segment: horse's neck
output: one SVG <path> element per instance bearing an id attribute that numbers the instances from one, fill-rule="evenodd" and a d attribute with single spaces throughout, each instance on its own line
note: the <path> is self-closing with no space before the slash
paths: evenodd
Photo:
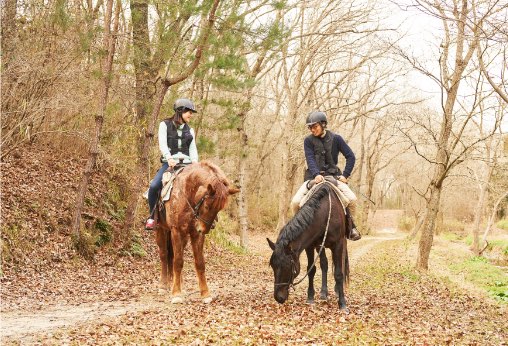
<path id="1" fill-rule="evenodd" d="M 324 236 L 326 232 L 326 228 L 330 227 L 329 223 L 332 222 L 331 218 L 335 217 L 340 219 L 344 219 L 343 209 L 341 203 L 338 198 L 334 192 L 330 191 L 331 197 L 331 204 L 330 206 L 328 196 L 324 197 L 322 201 L 327 201 L 324 203 L 324 207 L 326 210 L 326 217 L 324 225 L 317 230 L 312 229 L 314 221 L 309 225 L 306 230 L 290 242 L 291 247 L 300 255 L 303 250 L 314 244 L 317 240 Z M 314 219 L 316 216 L 317 210 L 314 215 Z M 328 233 L 331 231 L 328 229 Z"/>

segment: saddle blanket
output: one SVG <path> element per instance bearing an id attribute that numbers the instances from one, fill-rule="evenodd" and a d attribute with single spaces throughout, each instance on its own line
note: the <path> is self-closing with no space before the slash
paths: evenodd
<path id="1" fill-rule="evenodd" d="M 339 199 L 343 207 L 345 212 L 346 212 L 346 207 L 349 205 L 350 201 L 339 188 L 332 183 L 326 180 L 325 179 L 324 183 L 328 184 L 332 189 L 335 193 Z M 299 205 L 300 209 L 316 191 L 320 186 L 323 183 L 318 183 L 320 184 L 315 184 L 304 196 L 300 202 Z"/>
<path id="2" fill-rule="evenodd" d="M 162 201 L 166 201 L 169 200 L 171 193 L 174 181 L 177 176 L 183 168 L 183 167 L 177 170 L 173 172 L 172 172 L 168 170 L 164 173 L 162 179 L 163 187 L 161 193 L 161 197 Z"/>
<path id="3" fill-rule="evenodd" d="M 161 193 L 161 197 L 162 201 L 166 201 L 169 200 L 174 181 L 176 177 L 180 172 L 183 168 L 184 167 L 180 168 L 176 171 L 172 172 L 168 170 L 168 171 L 164 172 L 163 175 L 162 179 L 163 187 Z M 148 189 L 143 193 L 143 197 L 148 200 L 148 195 L 149 189 Z"/>

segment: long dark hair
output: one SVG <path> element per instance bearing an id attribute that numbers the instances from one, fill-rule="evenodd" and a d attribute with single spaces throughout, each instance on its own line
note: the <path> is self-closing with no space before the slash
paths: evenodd
<path id="1" fill-rule="evenodd" d="M 187 109 L 177 109 L 172 117 L 170 118 L 177 127 L 183 124 L 184 122 L 182 115 L 186 110 Z"/>

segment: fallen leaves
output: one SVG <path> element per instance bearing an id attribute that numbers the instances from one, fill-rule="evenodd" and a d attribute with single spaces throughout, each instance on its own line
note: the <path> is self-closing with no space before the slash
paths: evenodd
<path id="1" fill-rule="evenodd" d="M 199 296 L 190 250 L 186 251 L 184 269 L 184 304 L 171 305 L 169 291 L 158 289 L 159 263 L 153 235 L 149 234 L 143 239 L 148 255 L 142 259 L 123 257 L 104 251 L 98 254 L 94 262 L 87 262 L 73 256 L 66 244 L 67 234 L 61 228 L 64 223 L 50 221 L 62 218 L 66 198 L 74 195 L 70 192 L 56 197 L 54 206 L 43 199 L 22 212 L 35 217 L 22 227 L 38 229 L 40 238 L 29 238 L 36 246 L 23 267 L 8 267 L 2 280 L 1 305 L 4 323 L 16 321 L 16 315 L 25 312 L 32 317 L 31 322 L 21 327 L 11 336 L 2 340 L 4 344 L 26 343 L 47 345 L 56 344 L 94 345 L 99 344 L 201 345 L 218 344 L 261 345 L 301 345 L 374 344 L 406 345 L 465 344 L 504 345 L 508 339 L 508 317 L 505 309 L 488 301 L 482 301 L 430 275 L 423 275 L 412 270 L 412 257 L 400 240 L 369 243 L 368 236 L 353 246 L 369 248 L 351 268 L 351 283 L 346 292 L 350 314 L 345 314 L 339 309 L 332 289 L 328 302 L 317 299 L 314 305 L 306 304 L 307 279 L 291 291 L 289 301 L 281 306 L 273 298 L 273 274 L 268 266 L 269 248 L 260 246 L 256 251 L 241 255 L 229 252 L 210 242 L 205 251 L 207 262 L 207 277 L 214 300 L 209 304 L 203 304 Z M 13 211 L 22 209 L 14 191 L 4 194 L 10 206 L 2 205 L 2 213 L 8 214 L 7 221 L 11 222 L 20 217 Z M 28 328 L 42 320 L 67 321 L 64 328 Z M 74 172 L 58 171 L 53 180 L 75 184 Z M 265 234 L 250 234 L 253 244 L 265 244 Z M 30 186 L 34 194 L 40 193 L 42 186 Z M 59 189 L 58 184 L 46 181 L 51 189 Z M 76 167 L 71 161 L 59 168 Z M 329 271 L 328 283 L 333 286 L 333 276 Z M 320 287 L 320 278 L 316 276 L 316 287 Z"/>

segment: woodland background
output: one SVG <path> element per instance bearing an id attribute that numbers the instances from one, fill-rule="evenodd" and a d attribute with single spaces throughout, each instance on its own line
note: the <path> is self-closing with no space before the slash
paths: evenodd
<path id="1" fill-rule="evenodd" d="M 343 136 L 356 153 L 357 161 L 350 183 L 360 198 L 361 214 L 357 219 L 363 233 L 368 235 L 376 209 L 404 209 L 399 227 L 408 231 L 410 238 L 418 237 L 417 268 L 428 269 L 434 232 L 453 231 L 469 238 L 472 251 L 478 256 L 486 247 L 488 236 L 495 224 L 506 229 L 508 191 L 507 84 L 508 8 L 507 1 L 410 1 L 402 2 L 362 1 L 114 1 L 38 1 L 6 0 L 2 2 L 2 191 L 2 257 L 4 264 L 18 266 L 26 262 L 23 245 L 41 241 L 40 233 L 60 231 L 72 248 L 90 258 L 103 244 L 112 242 L 121 249 L 132 249 L 141 233 L 141 223 L 147 215 L 147 206 L 141 195 L 159 166 L 155 134 L 159 121 L 171 115 L 172 102 L 179 97 L 193 98 L 199 111 L 193 119 L 200 157 L 217 163 L 241 190 L 221 224 L 227 233 L 238 233 L 241 247 L 248 248 L 251 231 L 279 229 L 288 220 L 288 201 L 301 183 L 305 166 L 302 139 L 309 133 L 304 125 L 309 110 L 322 109 L 329 116 L 329 128 Z M 24 177 L 36 174 L 41 151 L 64 150 L 67 160 L 58 164 L 80 173 L 64 191 L 49 197 L 62 199 L 53 228 L 35 232 L 22 221 L 31 211 L 45 220 L 44 205 L 34 205 L 27 196 L 11 195 L 5 183 L 18 184 L 4 175 L 7 161 L 13 168 L 36 164 Z M 404 25 L 389 16 L 394 11 L 412 11 L 432 24 L 433 39 L 410 48 Z M 102 194 L 102 206 L 93 205 L 92 191 Z M 432 84 L 437 93 L 429 94 L 421 81 Z M 102 181 L 93 191 L 94 179 Z"/>
<path id="2" fill-rule="evenodd" d="M 337 344 L 504 344 L 507 339 L 507 316 L 508 209 L 508 74 L 508 2 L 484 0 L 309 1 L 151 0 L 2 0 L 1 32 L 1 314 L 5 344 L 196 344 Z M 365 238 L 349 243 L 353 273 L 348 299 L 352 314 L 343 317 L 332 302 L 304 306 L 305 287 L 299 285 L 285 306 L 274 302 L 266 236 L 274 238 L 289 217 L 289 200 L 302 182 L 305 165 L 303 146 L 306 114 L 315 108 L 327 112 L 330 129 L 344 136 L 358 159 L 349 184 L 359 197 L 360 214 L 356 219 Z M 217 163 L 240 189 L 207 241 L 207 274 L 217 298 L 209 307 L 190 299 L 190 304 L 175 308 L 154 291 L 159 270 L 154 236 L 142 229 L 149 210 L 142 195 L 160 164 L 155 136 L 159 122 L 172 114 L 172 103 L 179 97 L 193 98 L 199 111 L 193 119 L 200 157 Z M 380 222 L 380 215 L 391 215 L 389 227 Z M 65 325 L 73 329 L 52 331 Z"/>

